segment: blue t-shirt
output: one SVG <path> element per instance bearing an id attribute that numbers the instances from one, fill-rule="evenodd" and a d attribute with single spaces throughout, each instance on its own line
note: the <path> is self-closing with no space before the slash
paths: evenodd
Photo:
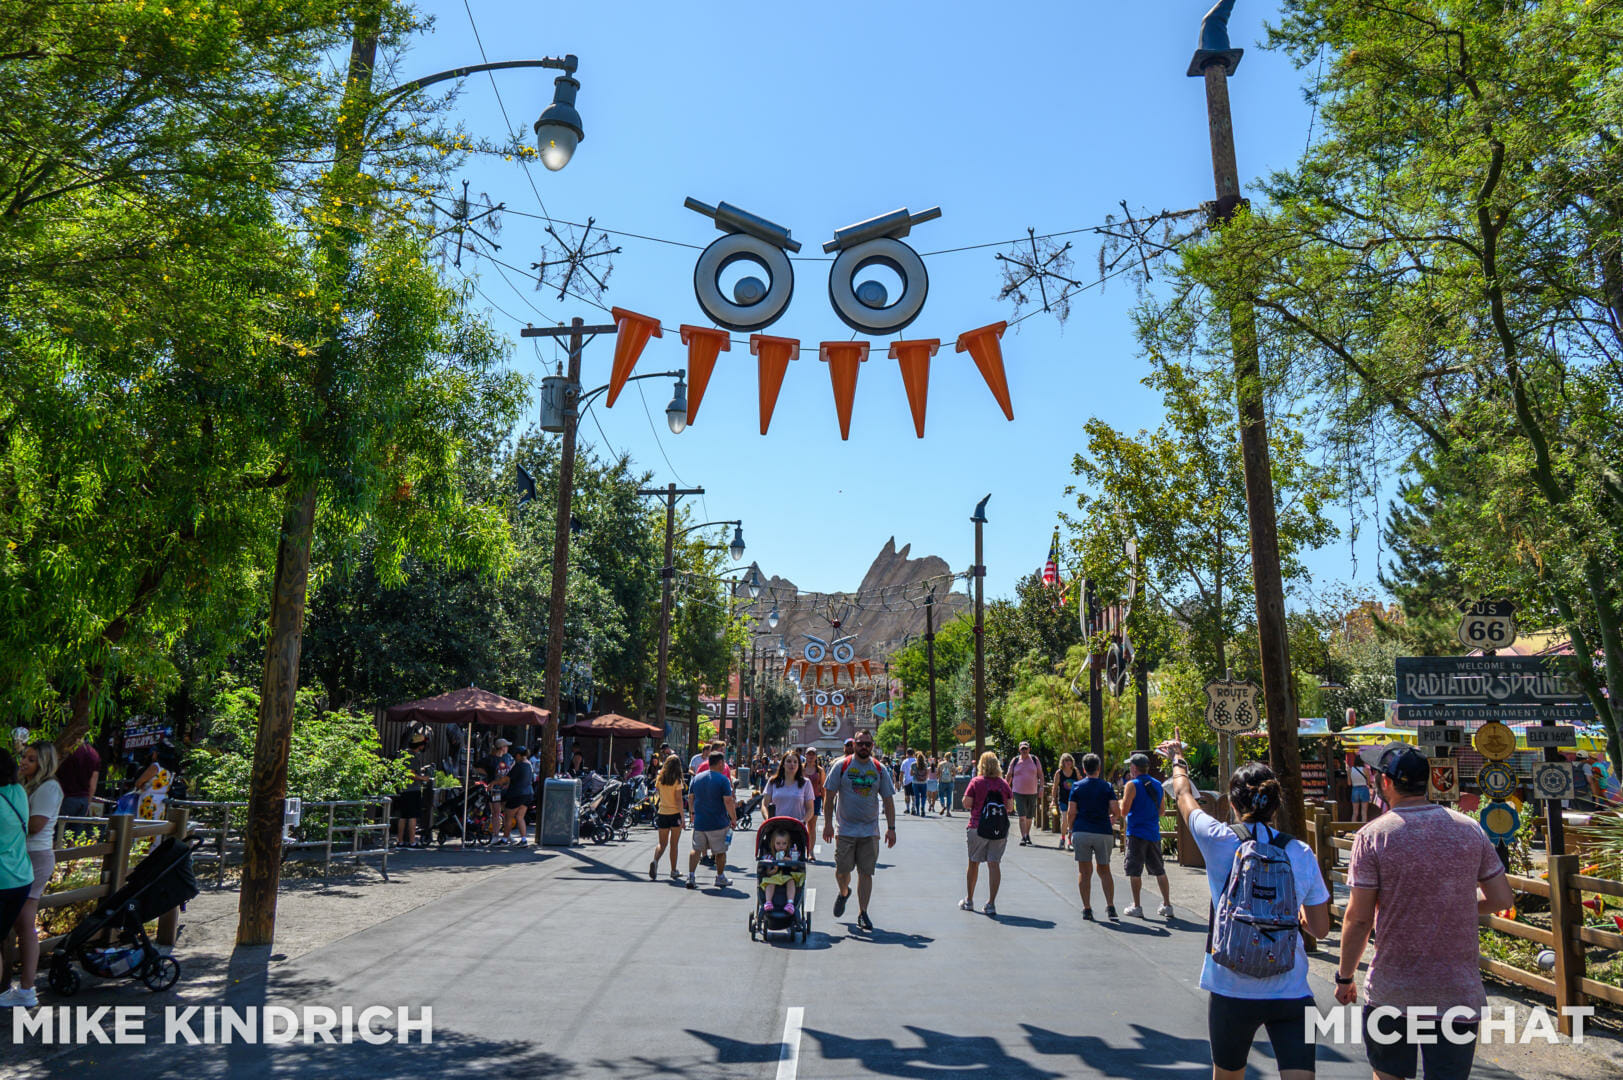
<path id="1" fill-rule="evenodd" d="M 725 774 L 718 770 L 708 770 L 695 776 L 690 786 L 694 831 L 709 832 L 724 830 L 730 826 L 725 800 L 733 795 L 732 784 Z"/>
<path id="2" fill-rule="evenodd" d="M 1160 819 L 1160 809 L 1162 801 L 1162 785 L 1151 777 L 1141 776 L 1128 782 L 1139 787 L 1127 812 L 1126 830 L 1127 836 L 1156 841 L 1161 840 Z"/>
<path id="3" fill-rule="evenodd" d="M 519 759 L 510 768 L 507 774 L 509 782 L 506 791 L 506 801 L 530 801 L 534 798 L 533 780 L 534 776 L 533 769 L 528 759 Z"/>
<path id="4" fill-rule="evenodd" d="M 1073 784 L 1069 794 L 1069 802 L 1076 810 L 1073 825 L 1073 832 L 1110 834 L 1112 830 L 1109 812 L 1109 804 L 1115 797 L 1115 792 L 1109 782 L 1099 777 L 1087 777 Z"/>

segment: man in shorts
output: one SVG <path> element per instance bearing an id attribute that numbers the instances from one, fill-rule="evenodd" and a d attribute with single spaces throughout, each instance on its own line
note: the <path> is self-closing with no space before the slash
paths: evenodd
<path id="1" fill-rule="evenodd" d="M 1021 833 L 1020 846 L 1031 846 L 1030 832 L 1034 818 L 1037 802 L 1042 790 L 1044 779 L 1043 768 L 1039 758 L 1032 754 L 1029 742 L 1021 741 L 1017 756 L 1011 760 L 1007 772 L 1007 780 L 1014 793 Z"/>
<path id="2" fill-rule="evenodd" d="M 1083 920 L 1094 921 L 1091 903 L 1091 888 L 1093 873 L 1096 866 L 1105 900 L 1107 917 L 1114 922 L 1118 917 L 1114 902 L 1114 883 L 1110 868 L 1110 860 L 1113 843 L 1112 819 L 1121 819 L 1121 809 L 1111 785 L 1100 777 L 1101 761 L 1098 755 L 1089 752 L 1082 759 L 1083 778 L 1072 785 L 1062 831 L 1072 837 L 1072 847 L 1078 867 L 1078 887 L 1083 906 Z"/>
<path id="3" fill-rule="evenodd" d="M 732 784 L 725 770 L 725 754 L 719 750 L 712 750 L 707 761 L 708 768 L 694 777 L 689 792 L 693 823 L 692 844 L 686 888 L 697 889 L 696 871 L 702 857 L 713 854 L 717 873 L 715 883 L 716 888 L 726 888 L 731 884 L 725 875 L 729 831 L 735 827 L 737 809 Z"/>
<path id="4" fill-rule="evenodd" d="M 1349 1006 L 1357 1000 L 1356 972 L 1378 918 L 1381 934 L 1364 980 L 1366 1006 L 1387 1006 L 1401 1011 L 1397 1018 L 1381 1019 L 1383 1011 L 1365 1012 L 1373 1029 L 1365 1040 L 1369 1065 L 1378 1077 L 1414 1078 L 1423 1061 L 1426 1080 L 1466 1080 L 1472 1071 L 1481 1009 L 1486 1003 L 1479 964 L 1478 916 L 1510 908 L 1515 899 L 1495 850 L 1476 820 L 1427 800 L 1428 760 L 1414 748 L 1402 743 L 1366 750 L 1366 762 L 1390 810 L 1356 832 L 1346 878 L 1351 890 L 1342 928 L 1339 970 L 1335 977 L 1337 1002 Z M 1374 1036 L 1404 1031 L 1404 1010 L 1429 1009 L 1436 1038 L 1423 1046 L 1403 1038 L 1388 1043 Z"/>
<path id="5" fill-rule="evenodd" d="M 1131 755 L 1129 776 L 1121 803 L 1121 811 L 1126 827 L 1126 851 L 1124 866 L 1132 894 L 1132 904 L 1125 913 L 1129 917 L 1142 918 L 1141 893 L 1142 875 L 1146 866 L 1157 881 L 1164 901 L 1157 911 L 1158 916 L 1171 920 L 1174 912 L 1170 903 L 1170 883 L 1165 873 L 1161 850 L 1162 844 L 1160 817 L 1163 795 L 1162 785 L 1150 775 L 1150 763 L 1146 754 Z"/>
<path id="6" fill-rule="evenodd" d="M 829 770 L 825 783 L 824 841 L 836 841 L 836 817 L 839 825 L 835 856 L 835 875 L 840 891 L 832 909 L 835 918 L 843 917 L 849 897 L 851 872 L 855 869 L 858 876 L 857 894 L 859 903 L 858 928 L 869 932 L 874 928 L 868 910 L 879 847 L 878 819 L 881 800 L 886 820 L 885 845 L 893 848 L 895 841 L 894 783 L 889 773 L 873 759 L 873 734 L 863 731 L 855 735 L 853 756 L 842 760 Z"/>

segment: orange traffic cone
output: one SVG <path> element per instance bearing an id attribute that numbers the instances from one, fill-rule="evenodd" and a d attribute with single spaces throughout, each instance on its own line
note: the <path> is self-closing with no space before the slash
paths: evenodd
<path id="1" fill-rule="evenodd" d="M 1001 350 L 1000 339 L 1007 327 L 1007 322 L 1002 321 L 960 334 L 957 340 L 956 352 L 968 351 L 971 355 L 1007 419 L 1013 420 L 1012 405 Z"/>
<path id="2" fill-rule="evenodd" d="M 889 357 L 898 360 L 917 435 L 920 439 L 924 437 L 930 359 L 939 351 L 940 339 L 921 339 L 908 341 L 896 341 L 890 346 Z"/>
<path id="3" fill-rule="evenodd" d="M 688 346 L 689 352 L 687 381 L 688 385 L 688 400 L 687 423 L 693 423 L 720 351 L 730 351 L 730 337 L 727 331 L 686 324 L 682 324 L 679 331 L 682 343 Z"/>
<path id="4" fill-rule="evenodd" d="M 760 424 L 760 434 L 766 435 L 787 368 L 788 363 L 798 355 L 799 339 L 756 334 L 750 336 L 751 353 L 758 357 Z"/>
<path id="5" fill-rule="evenodd" d="M 613 406 L 650 338 L 662 336 L 660 323 L 657 319 L 616 307 L 610 310 L 617 326 L 615 349 L 607 398 L 605 404 L 607 408 Z"/>
<path id="6" fill-rule="evenodd" d="M 821 358 L 828 363 L 840 427 L 843 440 L 848 440 L 850 419 L 860 364 L 868 358 L 869 344 L 865 341 L 848 341 L 844 342 L 822 342 L 820 349 Z"/>

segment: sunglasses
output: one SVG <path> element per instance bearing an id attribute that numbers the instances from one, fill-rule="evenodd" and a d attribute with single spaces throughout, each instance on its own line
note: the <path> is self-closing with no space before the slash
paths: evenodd
<path id="1" fill-rule="evenodd" d="M 874 744 L 869 741 L 861 741 L 854 744 L 858 747 L 864 747 L 871 748 Z"/>

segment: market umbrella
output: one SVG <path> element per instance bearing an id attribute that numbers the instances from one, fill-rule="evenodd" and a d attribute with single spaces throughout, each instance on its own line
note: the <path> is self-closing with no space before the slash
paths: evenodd
<path id="1" fill-rule="evenodd" d="M 543 726 L 550 715 L 547 710 L 474 687 L 470 686 L 432 697 L 391 706 L 384 712 L 389 721 L 434 725 L 449 724 L 507 726 Z M 465 738 L 464 811 L 462 822 L 462 847 L 467 848 L 468 805 L 471 782 L 471 760 L 472 738 Z"/>
<path id="2" fill-rule="evenodd" d="M 578 721 L 560 728 L 560 734 L 568 734 L 575 737 L 608 738 L 609 769 L 613 770 L 613 741 L 615 737 L 644 738 L 656 738 L 664 735 L 663 728 L 615 713 L 608 713 Z"/>

